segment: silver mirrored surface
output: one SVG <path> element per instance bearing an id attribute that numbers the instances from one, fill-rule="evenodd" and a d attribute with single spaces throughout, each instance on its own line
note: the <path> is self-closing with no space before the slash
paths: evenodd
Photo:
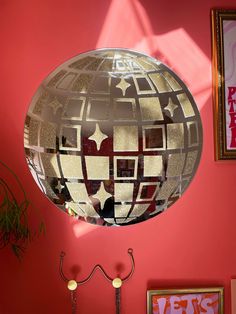
<path id="1" fill-rule="evenodd" d="M 46 78 L 39 87 L 32 100 L 25 120 L 24 143 L 26 158 L 33 177 L 40 188 L 54 204 L 68 213 L 88 222 L 103 225 L 126 225 L 140 222 L 158 215 L 177 201 L 189 185 L 198 167 L 202 146 L 202 128 L 199 112 L 192 96 L 183 82 L 170 69 L 160 62 L 150 57 L 133 51 L 122 49 L 103 49 L 88 52 L 77 56 L 61 65 Z"/>

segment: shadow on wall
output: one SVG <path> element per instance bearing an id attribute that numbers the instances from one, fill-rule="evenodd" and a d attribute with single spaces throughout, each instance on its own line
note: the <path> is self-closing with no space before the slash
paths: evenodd
<path id="1" fill-rule="evenodd" d="M 168 4 L 161 3 L 163 10 L 155 11 L 150 11 L 152 5 L 145 2 L 147 1 L 131 0 L 127 1 L 123 0 L 113 0 L 111 3 L 98 39 L 97 41 L 96 48 L 109 47 L 121 47 L 133 49 L 150 55 L 160 60 L 172 69 L 186 84 L 193 94 L 200 110 L 211 94 L 211 62 L 199 45 L 199 34 L 196 38 L 198 43 L 197 45 L 191 34 L 193 28 L 193 24 L 190 16 L 185 13 L 183 19 L 179 17 L 185 12 L 179 4 L 173 8 Z M 176 10 L 175 20 L 169 18 L 169 10 Z M 208 75 L 201 76 L 208 68 Z M 161 13 L 161 23 L 158 23 L 158 17 Z M 210 16 L 208 28 L 210 31 Z M 125 30 L 129 24 L 129 31 Z M 162 15 L 167 15 L 165 20 Z M 201 10 L 198 5 L 197 10 Z M 193 9 L 191 4 L 191 10 Z"/>

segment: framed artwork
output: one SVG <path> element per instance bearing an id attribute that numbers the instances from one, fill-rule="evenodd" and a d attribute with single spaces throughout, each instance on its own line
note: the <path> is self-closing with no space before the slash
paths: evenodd
<path id="1" fill-rule="evenodd" d="M 209 288 L 187 289 L 179 289 L 157 290 L 147 290 L 147 314 L 198 314 L 202 313 L 209 314 L 223 314 L 223 287 L 218 287 L 216 288 Z"/>
<path id="2" fill-rule="evenodd" d="M 231 314 L 236 314 L 236 279 L 231 279 Z"/>
<path id="3" fill-rule="evenodd" d="M 236 10 L 216 9 L 212 9 L 212 60 L 213 82 L 214 121 L 215 145 L 215 160 L 236 159 Z"/>

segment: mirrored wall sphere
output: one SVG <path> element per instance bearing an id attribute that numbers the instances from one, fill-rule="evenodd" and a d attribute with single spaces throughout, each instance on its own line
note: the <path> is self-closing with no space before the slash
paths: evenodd
<path id="1" fill-rule="evenodd" d="M 178 200 L 191 182 L 199 164 L 202 146 L 202 128 L 199 112 L 192 96 L 185 85 L 176 74 L 161 62 L 140 53 L 123 49 L 100 49 L 81 54 L 64 63 L 53 71 L 40 85 L 31 102 L 25 122 L 24 146 L 27 162 L 33 176 L 41 190 L 54 204 L 68 213 L 86 221 L 101 225 L 117 225 L 122 226 L 141 222 L 157 215 L 164 211 Z"/>

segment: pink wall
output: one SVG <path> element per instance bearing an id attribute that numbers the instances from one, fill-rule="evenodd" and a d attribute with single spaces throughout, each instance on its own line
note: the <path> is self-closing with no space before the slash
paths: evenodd
<path id="1" fill-rule="evenodd" d="M 1 94 L 0 117 L 1 132 L 0 137 L 1 149 L 0 158 L 13 168 L 19 176 L 32 200 L 42 212 L 47 229 L 46 236 L 36 240 L 30 246 L 20 264 L 8 249 L 1 250 L 0 301 L 0 313 L 13 314 L 70 313 L 70 299 L 68 291 L 58 272 L 60 250 L 66 251 L 65 267 L 68 277 L 73 277 L 76 272 L 78 280 L 84 278 L 96 263 L 101 263 L 111 276 L 117 276 L 117 268 L 123 277 L 131 268 L 126 250 L 133 247 L 136 264 L 135 273 L 131 280 L 122 287 L 122 314 L 146 313 L 146 290 L 150 288 L 216 286 L 225 286 L 225 313 L 230 313 L 230 279 L 236 276 L 236 215 L 234 198 L 235 190 L 236 162 L 214 162 L 213 151 L 213 124 L 211 83 L 211 53 L 210 8 L 215 7 L 233 7 L 235 0 L 220 0 L 196 1 L 182 0 L 176 1 L 156 0 L 104 0 L 100 1 L 58 0 L 41 1 L 37 0 L 2 0 L 0 6 L 1 51 L 0 90 Z M 120 228 L 99 227 L 76 221 L 54 207 L 39 191 L 29 173 L 24 159 L 23 142 L 23 132 L 24 118 L 31 98 L 41 81 L 58 65 L 76 54 L 90 49 L 110 46 L 133 48 L 155 56 L 172 67 L 186 83 L 196 99 L 202 118 L 204 134 L 204 143 L 201 163 L 194 180 L 182 198 L 166 212 L 141 224 Z M 98 272 L 92 281 L 78 290 L 79 314 L 101 313 L 115 313 L 113 289 Z"/>

